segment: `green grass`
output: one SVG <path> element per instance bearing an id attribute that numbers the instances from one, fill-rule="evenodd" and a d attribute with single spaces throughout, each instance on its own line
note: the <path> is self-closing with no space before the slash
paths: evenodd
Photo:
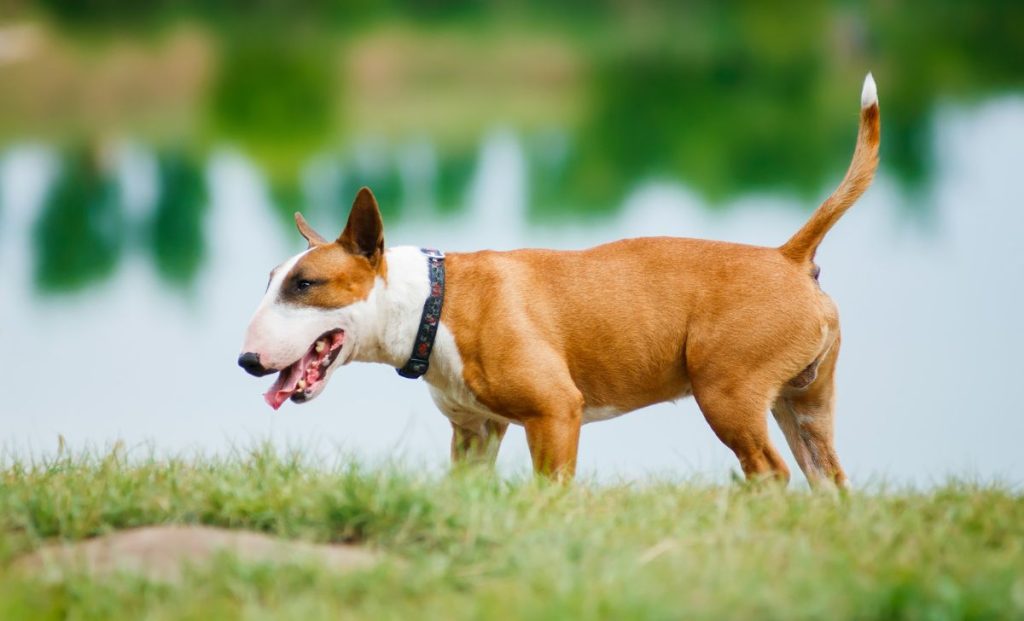
<path id="1" fill-rule="evenodd" d="M 0 474 L 0 619 L 424 619 L 493 618 L 504 619 L 1024 619 L 1024 496 L 1007 485 L 950 482 L 928 491 L 877 489 L 840 497 L 772 487 L 656 481 L 615 485 L 581 482 L 569 487 L 475 473 L 450 476 L 399 466 L 366 467 L 352 462 L 329 467 L 261 449 L 229 459 L 127 459 L 122 455 L 80 456 L 30 463 L 7 459 Z M 123 575 L 103 580 L 74 575 L 57 584 L 37 582 L 4 569 L 11 559 L 55 538 L 75 540 L 125 527 L 174 522 L 244 528 L 315 541 L 356 541 L 385 552 L 390 560 L 375 569 L 339 577 L 313 566 L 245 566 L 226 559 L 207 569 L 192 571 L 182 585 L 173 587 Z"/>

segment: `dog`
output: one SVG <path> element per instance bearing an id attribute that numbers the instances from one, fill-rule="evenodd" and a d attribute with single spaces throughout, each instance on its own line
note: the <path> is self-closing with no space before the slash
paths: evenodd
<path id="1" fill-rule="evenodd" d="M 446 254 L 412 247 L 385 248 L 381 214 L 373 194 L 365 187 L 357 193 L 345 228 L 334 242 L 321 237 L 297 212 L 294 219 L 309 248 L 273 269 L 266 291 L 248 327 L 238 364 L 253 375 L 279 374 L 264 399 L 276 410 L 288 399 L 301 404 L 321 394 L 336 369 L 355 360 L 393 365 L 404 377 L 423 377 L 438 408 L 451 420 L 453 461 L 492 464 L 509 423 L 524 426 L 535 472 L 568 480 L 574 475 L 581 424 L 613 417 L 653 404 L 692 395 L 717 437 L 736 454 L 746 478 L 789 481 L 789 470 L 768 436 L 767 411 L 771 410 L 809 483 L 844 486 L 847 481 L 834 447 L 835 369 L 841 343 L 837 306 L 819 287 L 815 253 L 824 236 L 869 186 L 878 165 L 880 118 L 875 82 L 869 73 L 864 82 L 856 147 L 846 177 L 800 229 L 780 247 L 761 247 L 716 241 L 667 237 L 625 239 L 580 251 L 530 249 Z"/>

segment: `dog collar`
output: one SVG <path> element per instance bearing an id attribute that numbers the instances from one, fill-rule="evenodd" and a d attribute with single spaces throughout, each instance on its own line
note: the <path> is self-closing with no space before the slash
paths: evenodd
<path id="1" fill-rule="evenodd" d="M 416 335 L 411 356 L 404 366 L 396 370 L 399 375 L 406 378 L 417 379 L 426 373 L 429 367 L 429 359 L 435 340 L 440 318 L 444 298 L 445 280 L 444 253 L 435 249 L 424 248 L 420 250 L 428 257 L 428 272 L 430 284 L 430 292 L 424 304 L 422 315 Z"/>

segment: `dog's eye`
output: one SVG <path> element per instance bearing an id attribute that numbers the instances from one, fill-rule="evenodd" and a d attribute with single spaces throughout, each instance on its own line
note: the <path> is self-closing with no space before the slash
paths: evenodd
<path id="1" fill-rule="evenodd" d="M 296 290 L 302 292 L 308 290 L 313 284 L 313 282 L 309 280 L 301 279 L 296 281 L 295 286 Z"/>

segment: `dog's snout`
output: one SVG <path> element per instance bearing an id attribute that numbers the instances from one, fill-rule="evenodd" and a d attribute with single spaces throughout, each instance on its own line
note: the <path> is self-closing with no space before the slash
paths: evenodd
<path id="1" fill-rule="evenodd" d="M 245 352 L 240 355 L 238 359 L 238 363 L 245 371 L 254 376 L 259 377 L 267 375 L 274 372 L 274 370 L 265 368 L 261 363 L 258 354 L 254 352 Z"/>

